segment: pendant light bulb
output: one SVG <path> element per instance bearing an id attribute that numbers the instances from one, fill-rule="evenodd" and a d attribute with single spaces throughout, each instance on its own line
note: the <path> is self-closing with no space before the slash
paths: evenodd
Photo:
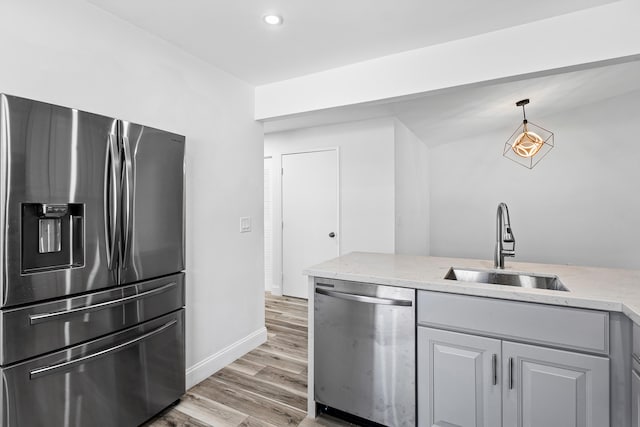
<path id="1" fill-rule="evenodd" d="M 537 134 L 528 130 L 527 125 L 525 120 L 524 125 L 524 130 L 514 141 L 512 145 L 512 149 L 516 155 L 525 158 L 529 158 L 535 156 L 540 150 L 544 144 L 544 140 Z"/>

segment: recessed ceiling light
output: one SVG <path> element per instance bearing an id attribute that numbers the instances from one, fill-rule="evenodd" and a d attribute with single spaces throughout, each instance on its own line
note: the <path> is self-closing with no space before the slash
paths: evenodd
<path id="1" fill-rule="evenodd" d="M 281 16 L 272 14 L 268 14 L 268 15 L 263 16 L 263 21 L 268 24 L 271 25 L 280 25 L 283 23 L 283 19 Z"/>

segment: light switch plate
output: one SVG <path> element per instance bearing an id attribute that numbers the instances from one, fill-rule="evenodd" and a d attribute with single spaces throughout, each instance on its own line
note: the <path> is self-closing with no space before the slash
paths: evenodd
<path id="1" fill-rule="evenodd" d="M 240 220 L 240 232 L 242 233 L 251 232 L 251 217 L 241 217 Z"/>

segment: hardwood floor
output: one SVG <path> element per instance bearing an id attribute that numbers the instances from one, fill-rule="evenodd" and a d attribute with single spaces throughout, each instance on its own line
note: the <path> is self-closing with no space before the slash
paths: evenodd
<path id="1" fill-rule="evenodd" d="M 302 299 L 273 296 L 268 292 L 265 297 L 265 321 L 268 333 L 267 342 L 221 370 L 189 390 L 180 403 L 146 424 L 146 427 L 192 426 L 197 427 L 273 427 L 294 426 L 311 427 L 315 426 L 336 427 L 354 425 L 333 418 L 324 416 L 314 420 L 306 419 L 307 391 L 307 301 Z"/>

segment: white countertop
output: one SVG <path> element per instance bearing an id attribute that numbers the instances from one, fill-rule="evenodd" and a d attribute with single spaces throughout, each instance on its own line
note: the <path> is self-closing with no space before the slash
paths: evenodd
<path id="1" fill-rule="evenodd" d="M 305 269 L 304 274 L 317 277 L 356 281 L 426 290 L 497 298 L 610 311 L 616 311 L 624 313 L 636 323 L 640 325 L 640 270 L 630 270 L 575 266 L 513 262 L 509 258 L 505 259 L 505 271 L 512 272 L 534 273 L 558 276 L 561 282 L 568 288 L 569 292 L 514 287 L 447 280 L 443 279 L 450 267 L 478 269 L 493 269 L 493 261 L 485 260 L 354 252 Z"/>

